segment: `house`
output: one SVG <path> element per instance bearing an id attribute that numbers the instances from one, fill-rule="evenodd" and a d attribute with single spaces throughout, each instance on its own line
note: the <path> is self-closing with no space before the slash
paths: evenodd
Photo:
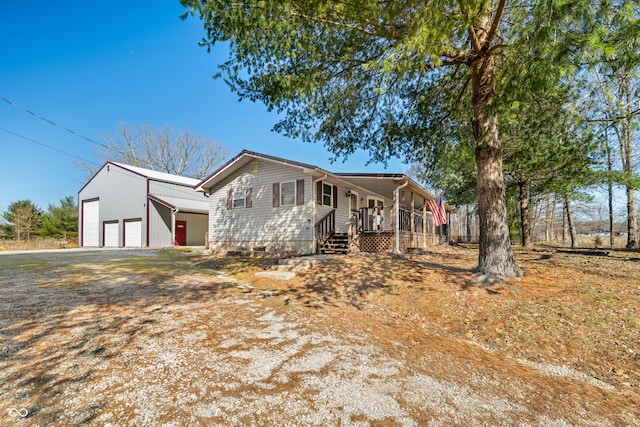
<path id="1" fill-rule="evenodd" d="M 422 248 L 435 243 L 436 235 L 427 203 L 435 197 L 405 174 L 334 173 L 313 165 L 250 151 L 244 150 L 197 184 L 195 190 L 209 197 L 209 245 L 215 251 L 264 251 L 289 252 L 303 254 L 354 251 L 405 251 L 410 248 Z"/>
<path id="2" fill-rule="evenodd" d="M 598 228 L 600 229 L 595 229 L 591 231 L 591 236 L 597 236 L 608 237 L 611 235 L 610 230 L 606 229 Z"/>
<path id="3" fill-rule="evenodd" d="M 79 224 L 79 247 L 165 247 L 177 245 L 184 246 L 204 246 L 208 223 L 208 199 L 202 194 L 194 191 L 193 187 L 198 184 L 199 180 L 109 161 L 82 187 L 78 194 Z"/>

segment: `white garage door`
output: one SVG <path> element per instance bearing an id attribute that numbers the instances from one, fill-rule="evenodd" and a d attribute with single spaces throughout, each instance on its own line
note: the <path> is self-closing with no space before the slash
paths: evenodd
<path id="1" fill-rule="evenodd" d="M 106 222 L 104 225 L 104 247 L 118 247 L 119 240 L 118 238 L 119 226 L 119 222 Z"/>
<path id="2" fill-rule="evenodd" d="M 82 210 L 83 219 L 82 226 L 82 245 L 85 246 L 99 247 L 99 200 L 94 200 L 92 201 L 83 201 Z"/>
<path id="3" fill-rule="evenodd" d="M 142 247 L 142 220 L 128 220 L 124 222 L 125 226 L 125 238 L 124 247 Z"/>

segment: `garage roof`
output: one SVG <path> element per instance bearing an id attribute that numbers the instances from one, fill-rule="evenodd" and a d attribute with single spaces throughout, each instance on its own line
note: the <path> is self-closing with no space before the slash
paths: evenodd
<path id="1" fill-rule="evenodd" d="M 209 214 L 209 202 L 206 200 L 201 201 L 178 198 L 159 195 L 149 194 L 149 198 L 171 209 L 183 212 L 202 213 Z"/>

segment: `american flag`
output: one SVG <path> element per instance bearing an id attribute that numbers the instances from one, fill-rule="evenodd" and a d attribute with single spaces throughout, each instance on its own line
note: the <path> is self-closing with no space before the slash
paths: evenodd
<path id="1" fill-rule="evenodd" d="M 444 199 L 441 194 L 434 199 L 428 202 L 428 208 L 432 213 L 433 220 L 434 226 L 439 226 L 447 223 L 446 217 L 446 213 Z"/>

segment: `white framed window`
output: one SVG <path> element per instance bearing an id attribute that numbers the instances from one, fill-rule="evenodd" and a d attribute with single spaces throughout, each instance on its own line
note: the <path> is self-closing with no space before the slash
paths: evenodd
<path id="1" fill-rule="evenodd" d="M 291 206 L 296 205 L 296 181 L 290 181 L 288 182 L 284 182 L 280 183 L 280 206 Z"/>
<path id="2" fill-rule="evenodd" d="M 246 205 L 246 192 L 244 191 L 234 191 L 233 194 L 233 208 L 244 208 Z"/>
<path id="3" fill-rule="evenodd" d="M 333 205 L 333 191 L 334 187 L 333 186 L 329 184 L 323 183 L 322 190 L 322 205 L 332 207 Z"/>

